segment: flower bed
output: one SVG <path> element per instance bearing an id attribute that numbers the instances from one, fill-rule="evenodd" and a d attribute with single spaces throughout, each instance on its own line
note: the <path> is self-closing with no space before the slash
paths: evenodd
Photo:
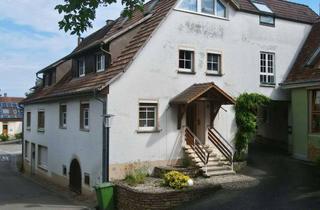
<path id="1" fill-rule="evenodd" d="M 190 187 L 180 190 L 175 190 L 171 188 L 162 186 L 162 179 L 148 177 L 144 184 L 139 185 L 135 186 L 130 186 L 122 181 L 116 183 L 116 189 L 115 194 L 117 202 L 117 208 L 120 210 L 129 210 L 156 209 L 158 210 L 171 209 L 185 203 L 213 193 L 220 189 L 222 186 L 213 183 L 195 182 L 194 186 Z"/>

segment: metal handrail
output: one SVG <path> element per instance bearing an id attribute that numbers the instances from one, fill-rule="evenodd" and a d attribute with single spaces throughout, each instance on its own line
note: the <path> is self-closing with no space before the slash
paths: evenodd
<path id="1" fill-rule="evenodd" d="M 208 137 L 209 139 L 223 155 L 226 158 L 233 164 L 233 156 L 234 154 L 232 149 L 228 148 L 214 132 L 210 129 L 208 129 Z"/>
<path id="2" fill-rule="evenodd" d="M 208 129 L 214 130 L 221 138 L 224 142 L 225 143 L 233 150 L 233 153 L 235 149 L 234 148 L 222 135 L 218 130 L 213 127 L 214 128 L 210 128 L 210 126 Z"/>

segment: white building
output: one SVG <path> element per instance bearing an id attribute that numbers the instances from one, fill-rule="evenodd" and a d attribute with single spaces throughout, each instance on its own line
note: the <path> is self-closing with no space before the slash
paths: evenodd
<path id="1" fill-rule="evenodd" d="M 226 160 L 232 152 L 232 146 L 222 140 L 226 139 L 231 145 L 236 131 L 233 107 L 234 99 L 240 94 L 246 92 L 257 92 L 270 97 L 273 101 L 273 108 L 266 108 L 267 118 L 259 126 L 259 133 L 263 138 L 288 141 L 288 115 L 279 113 L 288 113 L 288 94 L 277 85 L 282 82 L 291 67 L 317 16 L 311 9 L 306 6 L 285 1 L 266 0 L 261 3 L 244 0 L 153 0 L 146 4 L 144 13 L 135 12 L 132 19 L 120 18 L 115 21 L 108 21 L 106 26 L 84 39 L 73 52 L 55 63 L 37 73 L 43 75 L 43 86 L 36 89 L 34 94 L 25 100 L 25 165 L 27 170 L 44 175 L 54 181 L 78 191 L 89 190 L 97 183 L 101 182 L 102 166 L 103 112 L 114 115 L 110 131 L 110 175 L 112 179 L 123 178 L 129 165 L 137 161 L 150 167 L 173 164 L 183 157 L 183 146 L 197 138 L 197 146 L 207 145 Z M 203 149 L 197 157 L 198 165 L 204 166 L 202 155 L 207 156 L 207 150 Z M 218 171 L 208 168 L 207 174 L 210 175 Z M 224 168 L 219 171 L 225 173 L 231 172 Z M 224 152 L 214 147 L 225 147 Z"/>

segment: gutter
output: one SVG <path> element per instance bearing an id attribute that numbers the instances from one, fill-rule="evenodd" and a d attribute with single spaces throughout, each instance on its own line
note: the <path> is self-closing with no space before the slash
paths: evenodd
<path id="1" fill-rule="evenodd" d="M 320 79 L 315 79 L 317 80 L 300 81 L 287 83 L 282 83 L 278 84 L 280 85 L 282 89 L 288 89 L 301 88 L 313 86 L 320 86 Z"/>

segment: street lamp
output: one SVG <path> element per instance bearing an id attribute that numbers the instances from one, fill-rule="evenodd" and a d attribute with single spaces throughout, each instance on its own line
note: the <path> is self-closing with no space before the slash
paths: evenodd
<path id="1" fill-rule="evenodd" d="M 109 148 L 110 142 L 109 137 L 110 139 L 110 129 L 112 121 L 112 117 L 115 115 L 107 114 L 105 116 L 104 114 L 104 119 L 103 138 L 103 145 L 102 164 L 102 178 L 103 182 L 109 182 L 109 153 L 110 149 Z"/>

